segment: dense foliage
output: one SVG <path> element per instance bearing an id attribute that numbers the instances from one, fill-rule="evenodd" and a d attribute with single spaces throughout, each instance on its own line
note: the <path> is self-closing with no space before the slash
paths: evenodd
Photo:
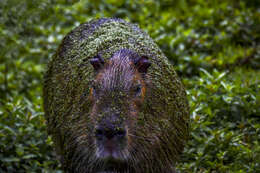
<path id="1" fill-rule="evenodd" d="M 79 2 L 74 0 L 0 0 L 0 7 L 0 161 L 0 172 L 61 172 L 59 163 L 55 159 L 51 139 L 47 136 L 42 107 L 42 77 L 48 61 L 52 56 L 64 35 L 81 23 L 97 17 L 119 17 L 140 25 L 142 29 L 146 30 L 173 63 L 183 82 L 186 87 L 191 107 L 191 135 L 182 158 L 177 166 L 179 171 L 184 172 L 260 172 L 260 47 L 260 2 L 256 0 L 230 0 L 226 1 L 218 0 L 207 1 L 199 0 L 142 0 L 138 1 L 130 0 L 83 0 Z"/>

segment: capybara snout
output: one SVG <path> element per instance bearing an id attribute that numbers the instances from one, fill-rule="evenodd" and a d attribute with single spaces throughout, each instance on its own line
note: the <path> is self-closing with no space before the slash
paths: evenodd
<path id="1" fill-rule="evenodd" d="M 107 118 L 105 118 L 106 120 L 101 123 L 94 129 L 95 139 L 96 157 L 102 160 L 108 160 L 106 161 L 113 160 L 120 160 L 122 161 L 128 158 L 128 147 L 127 129 L 128 128 L 124 127 L 123 123 L 113 122 L 113 120 L 107 120 Z"/>

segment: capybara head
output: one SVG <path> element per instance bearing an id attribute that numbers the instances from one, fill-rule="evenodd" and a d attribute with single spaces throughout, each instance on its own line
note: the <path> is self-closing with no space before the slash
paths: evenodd
<path id="1" fill-rule="evenodd" d="M 127 49 L 122 49 L 116 52 L 106 63 L 99 54 L 90 60 L 90 62 L 93 66 L 96 73 L 95 79 L 93 82 L 90 94 L 90 98 L 92 102 L 91 119 L 94 125 L 94 129 L 93 131 L 94 135 L 95 157 L 103 164 L 105 163 L 104 169 L 116 169 L 112 167 L 118 167 L 118 163 L 125 164 L 121 169 L 126 169 L 129 163 L 136 161 L 133 142 L 135 141 L 135 136 L 137 128 L 138 111 L 140 108 L 144 99 L 146 90 L 146 85 L 148 85 L 148 81 L 146 73 L 151 64 L 147 57 L 138 55 L 137 53 Z"/>

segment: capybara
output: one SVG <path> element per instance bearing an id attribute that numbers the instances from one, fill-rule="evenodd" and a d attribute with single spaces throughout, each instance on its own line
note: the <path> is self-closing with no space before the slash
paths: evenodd
<path id="1" fill-rule="evenodd" d="M 121 19 L 111 18 L 103 18 L 82 24 L 67 34 L 49 64 L 45 77 L 43 90 L 45 115 L 47 122 L 48 132 L 52 137 L 57 154 L 65 172 L 74 173 L 173 173 L 175 164 L 183 150 L 185 142 L 189 135 L 189 108 L 185 91 L 170 62 L 150 37 L 137 26 Z"/>

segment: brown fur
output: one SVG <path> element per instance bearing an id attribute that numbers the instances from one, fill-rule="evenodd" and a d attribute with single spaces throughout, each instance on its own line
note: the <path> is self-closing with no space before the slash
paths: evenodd
<path id="1" fill-rule="evenodd" d="M 99 19 L 81 25 L 67 35 L 49 65 L 45 77 L 43 91 L 45 115 L 49 133 L 52 137 L 56 151 L 59 156 L 65 172 L 75 173 L 174 173 L 174 165 L 182 151 L 189 134 L 189 108 L 185 91 L 171 64 L 152 39 L 135 25 L 126 22 L 120 19 Z"/>

